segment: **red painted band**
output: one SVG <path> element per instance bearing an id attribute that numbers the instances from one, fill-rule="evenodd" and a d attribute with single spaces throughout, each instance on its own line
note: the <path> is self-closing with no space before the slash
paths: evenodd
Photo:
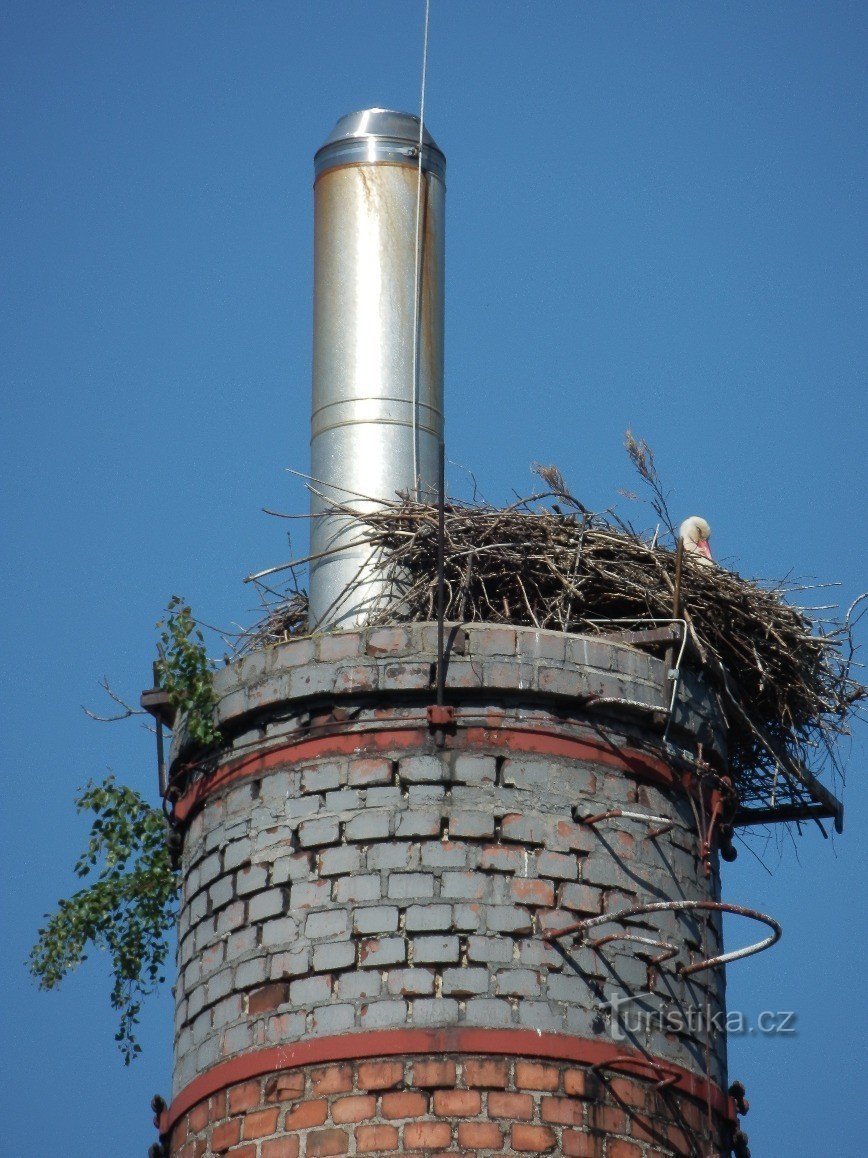
<path id="1" fill-rule="evenodd" d="M 234 781 L 263 774 L 278 766 L 333 756 L 368 756 L 403 750 L 424 750 L 430 738 L 427 730 L 384 725 L 367 730 L 333 733 L 315 738 L 301 738 L 271 749 L 228 762 L 194 784 L 174 805 L 174 819 L 183 822 L 204 799 Z M 580 739 L 554 731 L 539 728 L 462 726 L 459 719 L 460 748 L 483 748 L 544 755 L 591 762 L 625 772 L 639 778 L 671 785 L 680 781 L 680 777 L 662 760 L 648 753 L 589 738 Z"/>
<path id="2" fill-rule="evenodd" d="M 634 1075 L 624 1071 L 626 1049 L 613 1043 L 589 1040 L 558 1034 L 540 1034 L 532 1030 L 500 1030 L 452 1027 L 439 1029 L 396 1029 L 313 1039 L 245 1054 L 217 1065 L 194 1080 L 180 1092 L 160 1118 L 159 1131 L 166 1136 L 181 1116 L 204 1099 L 227 1087 L 269 1073 L 310 1065 L 404 1055 L 439 1054 L 507 1055 L 523 1059 L 528 1057 L 603 1066 L 618 1057 L 620 1075 L 647 1080 L 647 1058 L 630 1050 L 640 1072 Z M 661 1059 L 665 1071 L 678 1075 L 671 1087 L 704 1102 L 709 1099 L 716 1113 L 735 1121 L 735 1108 L 732 1100 L 717 1084 Z"/>

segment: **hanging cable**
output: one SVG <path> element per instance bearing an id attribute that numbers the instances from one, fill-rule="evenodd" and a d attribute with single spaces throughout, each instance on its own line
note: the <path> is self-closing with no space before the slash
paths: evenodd
<path id="1" fill-rule="evenodd" d="M 418 502 L 419 496 L 418 424 L 418 401 L 419 385 L 422 271 L 423 251 L 421 222 L 422 214 L 423 155 L 425 102 L 427 75 L 430 5 L 430 0 L 426 0 L 425 5 L 420 94 L 419 133 L 417 151 L 417 185 L 415 229 L 414 312 L 412 382 L 412 422 L 413 495 Z"/>

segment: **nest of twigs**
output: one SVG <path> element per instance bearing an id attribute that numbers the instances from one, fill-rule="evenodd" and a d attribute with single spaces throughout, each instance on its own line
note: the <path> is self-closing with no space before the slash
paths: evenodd
<path id="1" fill-rule="evenodd" d="M 628 435 L 627 451 L 654 494 L 653 508 L 669 532 L 671 547 L 623 522 L 613 511 L 596 515 L 570 495 L 557 468 L 535 468 L 551 490 L 500 508 L 477 502 L 445 505 L 445 620 L 522 625 L 574 633 L 611 633 L 613 620 L 635 624 L 672 617 L 676 566 L 675 535 L 649 448 Z M 791 799 L 803 798 L 801 778 L 792 781 L 787 769 L 822 771 L 829 765 L 838 773 L 837 741 L 849 732 L 850 718 L 868 691 L 854 676 L 853 607 L 843 619 L 819 622 L 794 599 L 812 588 L 791 583 L 759 583 L 718 565 L 703 566 L 684 553 L 679 605 L 691 634 L 690 662 L 701 668 L 717 690 L 728 725 L 731 767 L 743 800 L 769 800 L 782 773 Z M 437 617 L 438 506 L 405 498 L 360 513 L 356 507 L 334 507 L 334 512 L 352 517 L 373 549 L 390 598 L 385 598 L 376 622 L 429 621 Z M 289 603 L 275 606 L 254 632 L 255 646 L 279 641 L 304 630 L 305 597 L 296 590 Z"/>

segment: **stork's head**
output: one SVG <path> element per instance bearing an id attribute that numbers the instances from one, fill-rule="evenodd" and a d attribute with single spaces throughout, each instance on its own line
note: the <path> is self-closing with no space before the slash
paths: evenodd
<path id="1" fill-rule="evenodd" d="M 679 532 L 679 536 L 684 542 L 685 550 L 699 557 L 698 561 L 712 560 L 711 552 L 708 541 L 711 536 L 711 528 L 707 521 L 699 516 L 691 516 L 682 523 Z"/>

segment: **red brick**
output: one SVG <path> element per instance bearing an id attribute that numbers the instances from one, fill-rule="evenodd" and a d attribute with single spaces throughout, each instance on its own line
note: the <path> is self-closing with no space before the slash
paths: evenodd
<path id="1" fill-rule="evenodd" d="M 501 1059 L 470 1059 L 463 1062 L 462 1070 L 465 1084 L 472 1087 L 480 1087 L 505 1088 L 508 1080 L 509 1070 L 509 1062 Z"/>
<path id="2" fill-rule="evenodd" d="M 546 1127 L 523 1124 L 514 1124 L 511 1130 L 511 1143 L 514 1150 L 522 1152 L 542 1153 L 554 1149 L 557 1140 L 553 1131 Z"/>
<path id="3" fill-rule="evenodd" d="M 332 1104 L 331 1113 L 332 1121 L 339 1124 L 348 1123 L 355 1123 L 374 1116 L 376 1112 L 376 1097 L 367 1095 L 355 1095 L 337 1099 Z"/>
<path id="4" fill-rule="evenodd" d="M 576 1097 L 587 1097 L 587 1076 L 585 1070 L 571 1069 L 564 1072 L 564 1089 L 566 1094 Z"/>
<path id="5" fill-rule="evenodd" d="M 434 1095 L 434 1113 L 441 1116 L 464 1117 L 475 1117 L 481 1112 L 481 1094 L 476 1091 L 454 1090 L 437 1090 Z"/>
<path id="6" fill-rule="evenodd" d="M 458 1126 L 458 1142 L 460 1146 L 470 1149 L 499 1150 L 503 1145 L 503 1138 L 501 1130 L 494 1122 L 461 1122 Z"/>
<path id="7" fill-rule="evenodd" d="M 279 1108 L 274 1108 L 248 1114 L 244 1121 L 243 1132 L 245 1140 L 263 1138 L 276 1132 L 278 1117 L 280 1112 Z"/>
<path id="8" fill-rule="evenodd" d="M 248 996 L 248 1011 L 251 1016 L 273 1010 L 288 1000 L 288 984 L 284 982 L 273 982 L 250 992 Z"/>
<path id="9" fill-rule="evenodd" d="M 560 1071 L 554 1066 L 525 1062 L 516 1062 L 515 1069 L 515 1084 L 517 1088 L 535 1090 L 556 1090 L 560 1082 Z"/>
<path id="10" fill-rule="evenodd" d="M 541 1117 L 544 1122 L 570 1126 L 579 1126 L 583 1124 L 584 1116 L 584 1105 L 581 1101 L 567 1098 L 544 1097 L 541 1101 Z"/>
<path id="11" fill-rule="evenodd" d="M 607 1133 L 616 1134 L 627 1133 L 625 1112 L 613 1107 L 602 1106 L 592 1103 L 589 1109 L 589 1125 L 593 1128 Z"/>
<path id="12" fill-rule="evenodd" d="M 403 1129 L 403 1151 L 418 1149 L 424 1150 L 448 1146 L 451 1140 L 451 1128 L 448 1123 L 436 1122 L 419 1122 L 406 1124 Z"/>
<path id="13" fill-rule="evenodd" d="M 348 1136 L 346 1131 L 331 1128 L 320 1131 L 312 1131 L 307 1135 L 305 1152 L 308 1158 L 326 1158 L 326 1156 L 341 1155 L 348 1153 Z"/>
<path id="14" fill-rule="evenodd" d="M 403 1061 L 379 1061 L 360 1063 L 358 1067 L 358 1088 L 365 1090 L 378 1090 L 396 1087 L 403 1081 Z"/>
<path id="15" fill-rule="evenodd" d="M 241 1119 L 231 1119 L 213 1127 L 210 1142 L 211 1149 L 217 1153 L 225 1151 L 240 1141 Z"/>
<path id="16" fill-rule="evenodd" d="M 232 1087 L 228 1092 L 228 1110 L 230 1114 L 238 1113 L 247 1110 L 260 1104 L 261 1098 L 260 1084 L 256 1081 L 251 1081 Z"/>
<path id="17" fill-rule="evenodd" d="M 369 1125 L 357 1127 L 355 1131 L 356 1149 L 357 1153 L 367 1153 L 391 1150 L 398 1150 L 398 1131 L 396 1127 L 388 1125 Z"/>
<path id="18" fill-rule="evenodd" d="M 569 1130 L 565 1129 L 562 1133 L 561 1148 L 565 1158 L 597 1158 L 599 1151 L 599 1138 L 588 1134 L 583 1131 Z"/>
<path id="19" fill-rule="evenodd" d="M 207 1126 L 209 1119 L 209 1105 L 207 1101 L 204 1101 L 195 1106 L 190 1112 L 188 1116 L 188 1128 L 191 1133 L 197 1133 Z"/>
<path id="20" fill-rule="evenodd" d="M 231 1158 L 256 1158 L 257 1148 L 255 1144 L 246 1144 L 241 1146 L 233 1147 L 228 1153 Z"/>
<path id="21" fill-rule="evenodd" d="M 304 1073 L 296 1071 L 276 1075 L 267 1080 L 265 1087 L 265 1102 L 296 1100 L 304 1094 L 305 1084 L 305 1078 Z"/>
<path id="22" fill-rule="evenodd" d="M 531 1120 L 534 1111 L 532 1095 L 526 1094 L 516 1094 L 493 1091 L 488 1094 L 488 1110 L 490 1116 L 518 1120 Z"/>
<path id="23" fill-rule="evenodd" d="M 325 1100 L 315 1100 L 301 1103 L 286 1113 L 285 1124 L 285 1130 L 296 1130 L 321 1125 L 325 1122 L 329 1106 Z"/>
<path id="24" fill-rule="evenodd" d="M 320 1096 L 329 1094 L 350 1092 L 353 1086 L 352 1067 L 348 1064 L 335 1064 L 311 1071 L 311 1090 L 313 1094 Z"/>
<path id="25" fill-rule="evenodd" d="M 442 1059 L 436 1060 L 419 1060 L 414 1062 L 412 1072 L 414 1085 L 420 1087 L 433 1087 L 437 1086 L 450 1087 L 454 1086 L 456 1081 L 456 1065 L 454 1061 Z"/>
<path id="26" fill-rule="evenodd" d="M 635 1107 L 644 1107 L 646 1102 L 646 1087 L 624 1078 L 614 1078 L 609 1083 L 611 1092 L 616 1100 Z"/>
<path id="27" fill-rule="evenodd" d="M 679 1153 L 687 1153 L 689 1149 L 689 1142 L 684 1132 L 679 1128 L 675 1126 L 670 1126 L 667 1132 L 670 1146 Z M 632 1158 L 632 1156 L 625 1153 L 621 1158 Z"/>
<path id="28" fill-rule="evenodd" d="M 428 1097 L 420 1092 L 407 1091 L 405 1092 L 387 1093 L 382 1096 L 381 1104 L 383 1117 L 389 1119 L 396 1119 L 416 1117 L 426 1114 L 428 1110 Z"/>
<path id="29" fill-rule="evenodd" d="M 511 881 L 511 891 L 514 898 L 518 903 L 536 906 L 553 907 L 555 891 L 551 881 L 536 879 L 525 879 L 521 878 Z"/>
<path id="30" fill-rule="evenodd" d="M 642 1154 L 640 1147 L 629 1142 L 610 1138 L 607 1143 L 607 1158 L 641 1158 Z M 681 1153 L 688 1153 L 687 1148 L 681 1151 Z"/>
<path id="31" fill-rule="evenodd" d="M 261 1144 L 261 1158 L 298 1158 L 299 1148 L 299 1140 L 297 1136 L 274 1139 Z"/>

